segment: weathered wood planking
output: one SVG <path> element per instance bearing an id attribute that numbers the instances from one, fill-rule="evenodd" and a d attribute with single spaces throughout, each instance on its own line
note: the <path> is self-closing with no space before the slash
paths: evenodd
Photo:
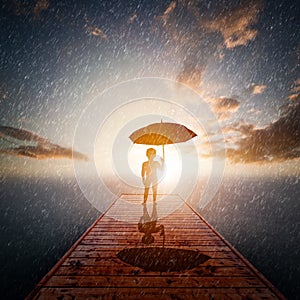
<path id="1" fill-rule="evenodd" d="M 160 196 L 156 204 L 158 218 L 157 225 L 164 225 L 165 233 L 164 247 L 198 251 L 210 258 L 194 268 L 175 272 L 158 272 L 144 269 L 124 262 L 116 256 L 119 251 L 132 248 L 143 249 L 147 247 L 162 247 L 162 237 L 157 233 L 153 234 L 155 241 L 149 246 L 145 246 L 141 241 L 143 234 L 138 231 L 137 223 L 145 211 L 142 204 L 142 195 L 123 194 L 87 231 L 41 281 L 26 299 L 164 299 L 285 299 L 282 295 L 243 257 L 199 215 L 186 203 L 176 195 Z M 151 212 L 153 207 L 152 200 L 146 205 Z M 175 210 L 170 214 L 170 208 L 175 204 Z M 124 209 L 125 204 L 130 204 L 128 210 Z M 123 221 L 128 217 L 128 222 Z"/>

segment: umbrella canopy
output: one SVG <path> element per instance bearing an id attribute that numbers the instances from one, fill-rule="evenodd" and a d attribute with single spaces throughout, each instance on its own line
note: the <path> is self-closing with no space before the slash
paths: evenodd
<path id="1" fill-rule="evenodd" d="M 162 123 L 155 123 L 139 129 L 132 133 L 129 138 L 136 144 L 157 145 L 162 145 L 178 143 L 184 142 L 189 140 L 198 135 L 183 125 L 176 123 L 166 123 L 160 122 Z"/>

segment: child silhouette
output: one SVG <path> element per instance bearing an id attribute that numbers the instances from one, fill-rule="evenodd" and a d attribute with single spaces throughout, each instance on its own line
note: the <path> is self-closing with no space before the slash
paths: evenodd
<path id="1" fill-rule="evenodd" d="M 145 161 L 142 165 L 141 178 L 142 176 L 143 183 L 145 187 L 144 192 L 144 203 L 148 202 L 147 201 L 148 196 L 149 192 L 149 189 L 152 185 L 153 197 L 153 201 L 155 202 L 156 201 L 157 193 L 158 180 L 157 171 L 159 169 L 163 169 L 164 165 L 164 161 L 161 157 L 161 163 L 157 161 L 154 160 L 154 159 L 156 155 L 156 150 L 153 148 L 148 148 L 146 152 L 146 155 L 149 161 Z"/>

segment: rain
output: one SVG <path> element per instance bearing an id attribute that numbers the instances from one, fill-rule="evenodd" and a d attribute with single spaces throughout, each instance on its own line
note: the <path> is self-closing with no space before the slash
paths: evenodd
<path id="1" fill-rule="evenodd" d="M 164 146 L 166 169 L 158 193 L 177 194 L 183 198 L 270 281 L 288 299 L 297 299 L 300 293 L 298 279 L 300 275 L 299 263 L 300 222 L 299 208 L 300 188 L 300 42 L 299 5 L 294 1 L 239 0 L 205 1 L 193 0 L 155 1 L 91 1 L 7 0 L 0 3 L 0 118 L 1 287 L 3 299 L 24 299 L 42 278 L 121 193 L 144 193 L 139 169 L 145 158 L 146 145 L 136 145 L 128 138 L 133 131 L 153 123 L 174 122 L 182 124 L 196 133 L 197 137 L 184 143 Z M 157 152 L 162 157 L 162 146 L 156 146 Z"/>

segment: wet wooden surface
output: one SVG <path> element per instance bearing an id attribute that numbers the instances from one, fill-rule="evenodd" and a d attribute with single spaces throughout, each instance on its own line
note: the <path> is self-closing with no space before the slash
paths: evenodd
<path id="1" fill-rule="evenodd" d="M 154 207 L 150 196 L 146 208 L 142 204 L 142 195 L 134 195 L 124 194 L 114 202 L 112 206 L 99 218 L 40 282 L 26 299 L 161 299 L 284 299 L 280 293 L 244 258 L 199 215 L 177 195 L 160 195 L 155 206 L 158 218 L 157 225 L 163 225 L 165 232 L 164 248 L 171 248 L 193 250 L 208 256 L 210 258 L 192 269 L 173 272 L 164 271 L 160 272 L 144 269 L 125 262 L 117 257 L 118 252 L 126 248 L 163 247 L 163 237 L 158 233 L 154 233 L 155 242 L 147 246 L 142 243 L 143 233 L 138 231 L 138 223 L 141 217 L 145 215 L 145 208 L 151 217 Z"/>

